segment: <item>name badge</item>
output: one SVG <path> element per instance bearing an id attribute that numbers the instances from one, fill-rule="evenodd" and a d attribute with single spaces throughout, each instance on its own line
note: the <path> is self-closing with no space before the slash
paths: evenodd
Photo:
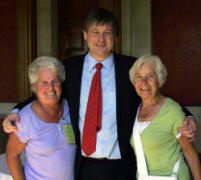
<path id="1" fill-rule="evenodd" d="M 67 140 L 68 144 L 75 144 L 75 139 L 74 132 L 72 126 L 73 125 L 63 125 L 64 132 Z"/>

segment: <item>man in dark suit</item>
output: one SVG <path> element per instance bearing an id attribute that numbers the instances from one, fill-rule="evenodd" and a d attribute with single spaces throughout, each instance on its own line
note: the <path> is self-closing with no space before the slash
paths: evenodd
<path id="1" fill-rule="evenodd" d="M 134 153 L 129 142 L 132 131 L 135 116 L 140 100 L 130 82 L 128 72 L 136 58 L 132 57 L 117 54 L 112 51 L 118 31 L 117 20 L 113 13 L 104 9 L 96 9 L 89 14 L 86 20 L 86 25 L 84 33 L 84 39 L 86 40 L 89 50 L 86 54 L 63 61 L 66 69 L 66 80 L 63 86 L 63 95 L 68 101 L 72 123 L 78 148 L 75 166 L 75 179 L 84 180 L 129 180 L 136 179 L 135 175 L 136 165 Z M 92 80 L 97 71 L 95 67 L 97 63 L 101 63 L 101 69 L 100 71 L 102 92 L 101 119 L 101 126 L 97 128 L 95 149 L 89 153 L 83 148 L 83 140 L 86 122 L 86 112 L 88 109 L 89 98 L 92 84 Z M 95 121 L 95 113 L 93 117 Z"/>
<path id="2" fill-rule="evenodd" d="M 89 49 L 88 53 L 82 56 L 74 57 L 64 62 L 66 69 L 66 81 L 63 87 L 63 92 L 68 101 L 77 144 L 78 146 L 76 169 L 76 175 L 78 175 L 80 180 L 89 180 L 102 179 L 106 180 L 131 179 L 135 179 L 136 164 L 134 154 L 129 142 L 132 131 L 133 123 L 137 107 L 139 103 L 139 98 L 135 92 L 133 87 L 130 82 L 128 72 L 133 63 L 136 58 L 116 54 L 112 50 L 118 30 L 117 19 L 111 12 L 104 9 L 97 9 L 89 14 L 86 20 L 86 25 L 84 33 L 84 38 L 86 41 Z M 82 148 L 82 141 L 89 91 L 93 76 L 96 71 L 95 64 L 97 63 L 102 63 L 101 74 L 102 96 L 102 128 L 96 135 L 96 148 L 94 152 L 88 156 L 85 153 Z"/>

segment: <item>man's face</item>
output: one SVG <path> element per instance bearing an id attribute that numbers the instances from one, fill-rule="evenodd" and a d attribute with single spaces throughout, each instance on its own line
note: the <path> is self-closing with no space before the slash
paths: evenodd
<path id="1" fill-rule="evenodd" d="M 107 24 L 101 25 L 95 23 L 90 26 L 89 27 L 87 31 L 84 31 L 84 39 L 86 40 L 89 50 L 90 55 L 96 59 L 96 60 L 101 61 L 105 60 L 111 53 L 113 48 L 115 39 L 115 35 L 111 24 Z"/>

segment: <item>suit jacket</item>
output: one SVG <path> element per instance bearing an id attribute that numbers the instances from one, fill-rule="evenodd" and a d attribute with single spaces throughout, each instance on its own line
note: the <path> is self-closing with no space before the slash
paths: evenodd
<path id="1" fill-rule="evenodd" d="M 121 156 L 123 160 L 128 163 L 128 172 L 130 168 L 135 177 L 136 163 L 135 156 L 132 148 L 130 144 L 130 138 L 136 113 L 140 100 L 134 89 L 134 88 L 130 81 L 129 76 L 129 70 L 135 60 L 135 58 L 127 56 L 119 55 L 114 52 L 115 75 L 116 81 L 116 111 L 117 123 L 118 139 L 120 150 Z M 63 95 L 67 99 L 69 106 L 72 124 L 74 129 L 75 134 L 76 142 L 78 146 L 77 157 L 75 172 L 75 180 L 77 174 L 78 174 L 81 162 L 81 147 L 79 125 L 79 109 L 81 84 L 82 74 L 84 59 L 85 55 L 81 55 L 83 56 L 78 56 L 64 61 L 65 68 L 66 72 L 66 80 L 63 85 Z"/>

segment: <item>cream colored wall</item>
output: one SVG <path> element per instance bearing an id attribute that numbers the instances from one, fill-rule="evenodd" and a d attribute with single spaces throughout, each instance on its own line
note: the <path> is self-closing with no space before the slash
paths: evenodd
<path id="1" fill-rule="evenodd" d="M 122 9 L 122 21 L 121 19 L 122 27 L 122 53 L 125 54 L 133 56 L 138 57 L 144 54 L 148 54 L 152 52 L 152 46 L 151 15 L 151 0 L 123 0 L 121 1 Z"/>
<path id="2" fill-rule="evenodd" d="M 12 108 L 17 104 L 15 103 L 0 103 L 0 114 L 8 114 Z"/>
<path id="3" fill-rule="evenodd" d="M 45 55 L 58 57 L 57 51 L 58 45 L 58 29 L 57 10 L 57 0 L 37 0 L 37 55 L 40 56 Z"/>

